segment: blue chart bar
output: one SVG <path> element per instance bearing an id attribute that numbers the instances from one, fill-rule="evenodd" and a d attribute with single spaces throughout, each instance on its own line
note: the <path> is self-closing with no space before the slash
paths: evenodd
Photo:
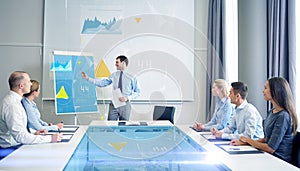
<path id="1" fill-rule="evenodd" d="M 94 65 L 93 56 L 72 55 L 68 54 L 67 55 L 59 54 L 54 54 L 54 60 L 50 69 L 50 70 L 54 72 L 55 83 L 55 98 L 56 114 L 66 114 L 89 113 L 98 112 L 96 96 L 96 87 L 92 84 L 81 78 L 81 73 L 82 71 L 86 72 L 89 76 L 94 77 Z"/>

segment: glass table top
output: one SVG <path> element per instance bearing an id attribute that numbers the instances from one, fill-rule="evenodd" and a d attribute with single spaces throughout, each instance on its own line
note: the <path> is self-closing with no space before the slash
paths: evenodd
<path id="1" fill-rule="evenodd" d="M 129 170 L 149 171 L 152 170 L 208 170 L 214 171 L 221 170 L 230 170 L 228 167 L 221 163 L 211 161 L 208 157 L 208 152 L 187 135 L 175 126 L 90 126 L 77 147 L 64 170 Z"/>

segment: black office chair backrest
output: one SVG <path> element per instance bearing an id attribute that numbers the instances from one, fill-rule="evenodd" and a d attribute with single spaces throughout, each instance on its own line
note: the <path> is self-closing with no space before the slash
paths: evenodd
<path id="1" fill-rule="evenodd" d="M 299 168 L 300 168 L 300 132 L 297 132 L 297 133 L 294 138 L 293 142 L 292 157 L 292 164 Z"/>
<path id="2" fill-rule="evenodd" d="M 154 120 L 169 120 L 173 125 L 174 123 L 174 119 L 175 107 L 171 106 L 154 106 L 153 119 Z"/>

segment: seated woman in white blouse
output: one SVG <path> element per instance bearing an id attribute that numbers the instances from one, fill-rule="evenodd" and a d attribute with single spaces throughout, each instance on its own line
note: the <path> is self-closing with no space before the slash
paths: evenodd
<path id="1" fill-rule="evenodd" d="M 229 86 L 226 80 L 220 79 L 216 79 L 213 84 L 212 90 L 212 95 L 218 98 L 215 108 L 214 113 L 212 118 L 208 123 L 204 124 L 196 122 L 194 123 L 193 128 L 200 131 L 203 130 L 208 131 L 212 128 L 216 128 L 217 130 L 221 130 L 229 125 L 230 121 L 233 116 L 234 108 L 232 105 L 228 96 L 229 94 Z"/>
<path id="2" fill-rule="evenodd" d="M 34 130 L 38 130 L 45 129 L 49 131 L 59 131 L 57 130 L 63 128 L 64 123 L 59 123 L 55 125 L 54 125 L 51 123 L 47 123 L 42 120 L 41 119 L 41 115 L 35 102 L 34 103 L 34 99 L 38 98 L 38 97 L 40 93 L 40 85 L 38 81 L 34 80 L 30 80 L 32 84 L 30 90 L 30 92 L 26 94 L 24 94 L 24 98 L 22 99 L 22 103 L 27 115 L 28 123 L 27 128 L 28 126 L 29 130 L 33 129 Z"/>

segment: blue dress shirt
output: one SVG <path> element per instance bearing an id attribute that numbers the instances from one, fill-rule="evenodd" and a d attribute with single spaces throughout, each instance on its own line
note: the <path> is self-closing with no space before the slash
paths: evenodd
<path id="1" fill-rule="evenodd" d="M 22 103 L 24 108 L 26 112 L 28 123 L 28 128 L 31 129 L 38 130 L 45 129 L 49 131 L 57 131 L 59 126 L 55 125 L 48 126 L 48 123 L 47 123 L 42 120 L 41 119 L 41 115 L 37 107 L 36 103 L 32 101 L 32 102 L 26 97 L 25 96 L 22 100 Z"/>
<path id="2" fill-rule="evenodd" d="M 208 123 L 204 124 L 204 130 L 209 130 L 212 128 L 216 128 L 219 130 L 221 130 L 228 126 L 229 126 L 231 118 L 233 117 L 234 109 L 233 105 L 231 104 L 230 99 L 229 97 L 225 97 L 220 100 L 219 98 L 218 100 L 215 107 L 214 113 L 212 118 Z"/>
<path id="3" fill-rule="evenodd" d="M 263 138 L 264 136 L 262 124 L 262 118 L 260 114 L 253 104 L 248 103 L 246 99 L 244 102 L 235 109 L 235 113 L 233 117 L 229 126 L 222 130 L 223 131 L 222 136 L 222 138 L 227 139 L 240 139 L 241 136 L 245 136 L 250 138 L 252 139 L 256 139 Z"/>
<path id="4" fill-rule="evenodd" d="M 136 97 L 140 96 L 140 87 L 138 82 L 136 78 L 127 73 L 128 72 L 123 71 L 122 82 L 122 94 L 126 97 L 127 97 L 129 101 L 136 98 Z M 114 90 L 118 88 L 119 78 L 121 71 L 119 71 L 112 73 L 108 78 L 104 79 L 97 79 L 89 78 L 88 81 L 94 84 L 99 87 L 105 87 L 111 84 L 113 84 L 113 88 Z"/>

